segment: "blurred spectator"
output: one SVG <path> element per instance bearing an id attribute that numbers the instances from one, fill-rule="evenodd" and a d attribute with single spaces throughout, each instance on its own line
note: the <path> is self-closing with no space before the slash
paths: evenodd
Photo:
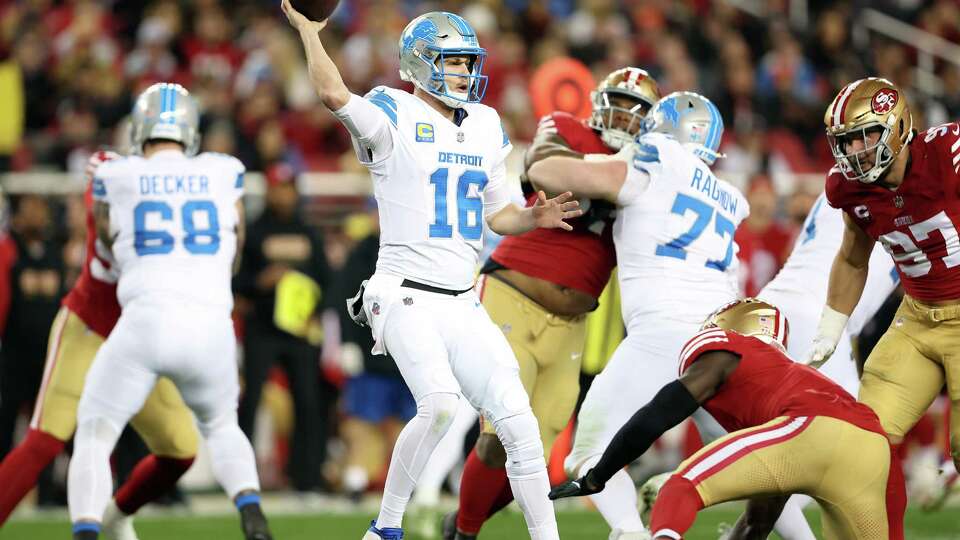
<path id="1" fill-rule="evenodd" d="M 17 315 L 9 318 L 4 329 L 0 357 L 0 459 L 11 449 L 17 420 L 21 412 L 28 412 L 40 385 L 44 369 L 49 331 L 59 308 L 60 300 L 64 292 L 63 265 L 61 246 L 55 241 L 48 202 L 43 197 L 35 195 L 23 195 L 14 200 L 11 236 L 16 252 L 16 259 L 10 271 L 11 292 L 10 312 Z M 41 490 L 42 499 L 50 495 Z"/>
<path id="2" fill-rule="evenodd" d="M 24 128 L 24 90 L 22 82 L 22 73 L 17 63 L 9 57 L 9 51 L 0 42 L 0 95 L 5 96 L 0 102 L 0 172 L 12 169 L 12 155 L 19 148 Z"/>
<path id="3" fill-rule="evenodd" d="M 235 283 L 236 293 L 252 306 L 252 311 L 246 315 L 243 372 L 245 385 L 239 408 L 240 425 L 249 438 L 253 438 L 256 414 L 261 398 L 261 390 L 273 364 L 278 363 L 286 373 L 294 404 L 295 423 L 288 474 L 294 488 L 300 491 L 317 490 L 321 484 L 321 470 L 326 442 L 327 416 L 321 408 L 318 349 L 306 339 L 278 326 L 278 322 L 291 307 L 281 304 L 301 300 L 280 297 L 285 283 L 311 281 L 319 288 L 318 295 L 328 290 L 329 279 L 322 238 L 316 229 L 307 225 L 298 211 L 298 195 L 292 170 L 286 165 L 276 164 L 267 173 L 268 185 L 265 212 L 249 227 L 240 270 Z"/>
<path id="4" fill-rule="evenodd" d="M 372 355 L 373 341 L 369 329 L 358 326 L 348 317 L 344 309 L 338 309 L 341 331 L 340 364 L 343 371 L 349 375 L 343 394 L 343 411 L 345 417 L 339 430 L 347 447 L 347 460 L 343 478 L 343 488 L 357 501 L 373 480 L 377 480 L 382 474 L 397 436 L 407 421 L 416 414 L 416 404 L 395 363 L 388 355 Z M 363 281 L 374 273 L 379 247 L 379 229 L 375 203 L 370 200 L 370 214 L 361 217 L 370 220 L 371 232 L 354 247 L 341 271 L 334 295 L 336 306 L 342 306 L 344 301 L 357 293 Z"/>
<path id="5" fill-rule="evenodd" d="M 742 289 L 747 296 L 755 296 L 776 274 L 785 262 L 790 251 L 794 232 L 776 219 L 777 205 L 777 198 L 771 179 L 762 175 L 756 175 L 749 181 L 746 194 L 750 207 L 750 214 L 737 230 L 735 236 L 739 249 L 738 256 L 741 262 L 741 279 Z"/>

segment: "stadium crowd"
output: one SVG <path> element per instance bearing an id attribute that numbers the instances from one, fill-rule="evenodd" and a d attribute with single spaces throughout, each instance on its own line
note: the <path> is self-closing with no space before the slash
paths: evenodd
<path id="1" fill-rule="evenodd" d="M 246 336 L 243 372 L 248 389 L 241 407 L 241 425 L 252 437 L 259 407 L 270 410 L 274 432 L 292 435 L 289 451 L 285 442 L 268 441 L 265 485 L 311 491 L 330 488 L 341 476 L 333 462 L 344 461 L 341 440 L 349 447 L 384 418 L 359 426 L 343 419 L 363 416 L 361 400 L 343 380 L 358 373 L 339 357 L 358 353 L 340 346 L 354 331 L 341 315 L 317 316 L 328 341 L 284 334 L 272 316 L 275 290 L 284 271 L 293 268 L 312 276 L 324 291 L 322 304 L 339 313 L 360 269 L 369 266 L 370 238 L 376 234 L 375 213 L 361 213 L 320 232 L 309 213 L 298 211 L 293 179 L 303 171 L 359 171 L 347 133 L 313 94 L 299 44 L 274 1 L 161 0 L 129 2 L 102 0 L 11 0 L 0 5 L 0 172 L 48 170 L 80 173 L 96 148 L 120 144 L 132 97 L 157 80 L 183 83 L 202 105 L 202 149 L 235 155 L 251 170 L 266 172 L 266 210 L 253 225 L 245 266 L 236 283 L 238 332 Z M 905 88 L 913 88 L 916 50 L 875 36 L 862 43 L 855 40 L 850 23 L 868 5 L 960 44 L 960 3 L 953 0 L 902 2 L 808 2 L 811 23 L 804 29 L 789 25 L 789 1 L 767 2 L 761 17 L 733 7 L 736 2 L 641 0 L 490 0 L 477 2 L 445 1 L 429 3 L 432 8 L 459 12 L 478 30 L 480 42 L 489 50 L 487 104 L 497 108 L 513 141 L 529 142 L 537 125 L 529 89 L 535 69 L 551 58 L 567 55 L 586 64 L 597 78 L 623 65 L 641 66 L 657 79 L 664 94 L 684 88 L 699 91 L 716 102 L 727 125 L 718 171 L 750 178 L 745 189 L 753 213 L 736 235 L 746 269 L 742 283 L 746 294 L 756 293 L 782 265 L 822 184 L 795 182 L 786 193 L 773 178 L 784 173 L 823 173 L 834 163 L 823 137 L 822 113 L 844 83 L 869 75 L 887 77 Z M 29 193 L 9 200 L 9 235 L 0 246 L 0 325 L 6 322 L 0 354 L 3 412 L 0 416 L 0 458 L 14 444 L 17 418 L 28 409 L 42 378 L 47 334 L 62 295 L 70 288 L 82 265 L 85 228 L 83 200 L 75 195 L 60 200 Z M 379 84 L 399 86 L 395 40 L 412 15 L 426 10 L 427 3 L 408 0 L 343 0 L 323 38 L 350 88 L 360 92 Z M 960 117 L 960 65 L 937 63 L 943 94 L 937 97 L 911 92 L 915 125 L 924 127 Z M 381 364 L 367 368 L 381 377 L 399 379 L 395 367 Z M 411 415 L 410 406 L 396 406 L 397 415 Z M 272 235 L 285 237 L 284 247 L 270 242 Z"/>

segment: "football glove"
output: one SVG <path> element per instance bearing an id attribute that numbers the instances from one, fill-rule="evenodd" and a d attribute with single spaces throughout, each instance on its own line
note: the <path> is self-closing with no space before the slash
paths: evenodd
<path id="1" fill-rule="evenodd" d="M 849 316 L 841 313 L 825 304 L 815 338 L 803 361 L 807 365 L 819 369 L 832 355 L 841 337 Z"/>
<path id="2" fill-rule="evenodd" d="M 567 497 L 584 496 L 595 494 L 603 490 L 606 484 L 595 481 L 592 468 L 585 475 L 578 479 L 569 481 L 555 487 L 549 492 L 548 496 L 550 500 L 554 500 Z"/>

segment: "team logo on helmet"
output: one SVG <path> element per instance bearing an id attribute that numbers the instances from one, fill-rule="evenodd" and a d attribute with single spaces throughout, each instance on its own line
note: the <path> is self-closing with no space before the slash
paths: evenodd
<path id="1" fill-rule="evenodd" d="M 409 50 L 413 50 L 415 55 L 419 56 L 419 50 L 416 46 L 418 42 L 422 42 L 426 44 L 434 44 L 439 33 L 439 29 L 433 21 L 426 19 L 416 25 L 408 36 L 404 37 L 403 42 L 403 48 Z"/>
<path id="2" fill-rule="evenodd" d="M 898 92 L 896 90 L 889 88 L 884 88 L 877 91 L 872 98 L 871 105 L 872 111 L 877 114 L 886 114 L 893 110 L 899 100 Z"/>

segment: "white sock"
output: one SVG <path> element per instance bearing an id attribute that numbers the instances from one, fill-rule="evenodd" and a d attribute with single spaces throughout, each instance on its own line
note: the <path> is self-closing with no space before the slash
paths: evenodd
<path id="1" fill-rule="evenodd" d="M 232 501 L 240 493 L 248 490 L 259 491 L 260 487 L 257 472 L 255 455 L 250 442 L 238 426 L 236 412 L 232 412 L 209 423 L 200 422 L 200 430 L 206 441 L 214 476 Z"/>
<path id="2" fill-rule="evenodd" d="M 113 487 L 113 481 L 109 458 L 121 431 L 108 420 L 102 417 L 85 419 L 79 422 L 75 434 L 73 455 L 69 466 L 68 479 L 68 497 L 70 517 L 72 523 L 83 520 L 101 522 L 105 509 L 111 498 Z"/>
<path id="3" fill-rule="evenodd" d="M 524 515 L 531 540 L 559 540 L 559 535 L 553 505 L 547 496 L 550 490 L 550 486 L 538 424 L 531 410 L 525 413 L 502 419 L 493 424 L 507 454 L 506 470 L 513 494 Z"/>
<path id="4" fill-rule="evenodd" d="M 439 495 L 444 482 L 451 471 L 463 459 L 464 441 L 466 434 L 477 421 L 478 415 L 466 399 L 461 399 L 454 419 L 446 434 L 441 439 L 427 463 L 418 481 L 414 495 L 414 501 L 421 506 L 436 506 L 439 501 Z"/>
<path id="5" fill-rule="evenodd" d="M 789 498 L 783 510 L 774 527 L 774 531 L 781 536 L 782 540 L 817 540 L 811 529 L 802 511 L 803 508 L 810 499 L 804 496 L 794 495 Z"/>
<path id="6" fill-rule="evenodd" d="M 612 529 L 618 529 L 624 532 L 634 532 L 643 531 L 644 527 L 637 506 L 637 495 L 636 488 L 631 478 L 624 470 L 620 470 L 607 481 L 603 491 L 589 497 Z M 577 477 L 582 476 L 599 462 L 601 455 L 589 457 L 578 470 Z"/>
<path id="7" fill-rule="evenodd" d="M 438 443 L 449 428 L 457 409 L 459 398 L 457 394 L 447 393 L 434 393 L 423 397 L 417 405 L 417 415 L 407 423 L 399 435 L 393 450 L 384 489 L 380 512 L 376 521 L 376 528 L 401 528 L 403 514 L 419 477 Z"/>

